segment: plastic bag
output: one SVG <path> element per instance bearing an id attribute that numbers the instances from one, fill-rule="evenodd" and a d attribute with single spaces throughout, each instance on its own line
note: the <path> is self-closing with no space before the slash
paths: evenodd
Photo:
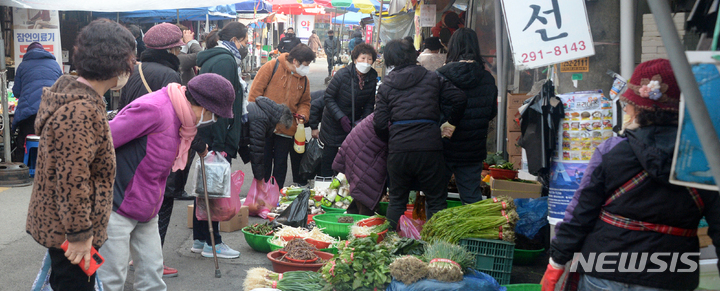
<path id="1" fill-rule="evenodd" d="M 471 272 L 465 275 L 462 281 L 456 282 L 443 282 L 432 279 L 424 279 L 410 285 L 406 285 L 399 281 L 393 280 L 386 290 L 387 291 L 453 291 L 457 290 L 470 291 L 507 291 L 506 287 L 501 286 L 494 278 L 484 273 L 472 269 Z"/>
<path id="2" fill-rule="evenodd" d="M 206 155 L 204 159 L 205 169 L 205 175 L 208 189 L 207 193 L 209 198 L 231 198 L 231 168 L 230 163 L 225 160 L 225 158 L 215 152 L 211 152 Z M 204 197 L 203 177 L 201 174 L 201 164 L 199 160 L 195 162 L 194 173 L 195 177 L 192 196 L 200 197 Z"/>
<path id="3" fill-rule="evenodd" d="M 319 170 L 320 163 L 322 159 L 322 148 L 318 139 L 313 137 L 306 145 L 306 150 L 301 160 L 300 169 L 299 173 L 303 180 L 311 179 L 316 176 Z"/>
<path id="4" fill-rule="evenodd" d="M 404 215 L 402 215 L 399 220 L 398 224 L 400 229 L 399 236 L 402 237 L 412 238 L 418 240 L 422 239 L 420 234 L 422 230 L 422 226 L 423 226 L 425 222 L 421 220 L 416 220 L 408 218 Z"/>
<path id="5" fill-rule="evenodd" d="M 520 218 L 515 227 L 515 232 L 525 236 L 530 239 L 534 238 L 541 228 L 548 224 L 547 215 L 548 217 L 548 197 L 536 198 L 538 199 L 524 198 L 513 199 L 516 206 L 516 211 Z"/>
<path id="6" fill-rule="evenodd" d="M 274 207 L 278 204 L 280 193 L 277 183 L 273 176 L 269 181 L 265 182 L 262 180 L 253 179 L 252 183 L 244 203 L 245 206 L 252 206 L 261 200 L 264 202 L 264 206 L 258 208 L 258 212 L 249 212 L 249 216 L 259 216 L 265 219 L 270 211 L 270 207 Z"/>
<path id="7" fill-rule="evenodd" d="M 293 227 L 306 227 L 307 225 L 308 211 L 310 195 L 310 190 L 304 188 L 301 193 L 297 197 L 291 204 L 288 208 L 283 211 L 273 222 L 274 224 L 277 223 Z"/>
<path id="8" fill-rule="evenodd" d="M 209 201 L 210 205 L 211 217 L 213 221 L 226 221 L 230 220 L 237 215 L 242 205 L 239 194 L 244 181 L 244 173 L 239 170 L 232 174 L 232 192 L 230 198 L 226 198 L 210 199 Z M 196 202 L 197 207 L 196 216 L 198 220 L 207 221 L 207 212 L 204 197 L 197 197 Z"/>

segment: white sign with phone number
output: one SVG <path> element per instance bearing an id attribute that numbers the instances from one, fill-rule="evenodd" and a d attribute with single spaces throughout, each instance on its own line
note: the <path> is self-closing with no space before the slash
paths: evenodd
<path id="1" fill-rule="evenodd" d="M 502 0 L 505 21 L 513 54 L 514 64 L 520 70 L 536 68 L 594 55 L 594 48 L 584 0 Z"/>

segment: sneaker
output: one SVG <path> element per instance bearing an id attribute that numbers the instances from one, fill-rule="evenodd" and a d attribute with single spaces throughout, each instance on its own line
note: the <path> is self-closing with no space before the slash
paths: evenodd
<path id="1" fill-rule="evenodd" d="M 229 259 L 238 258 L 241 252 L 232 249 L 224 243 L 216 244 L 216 252 L 218 258 L 225 258 Z M 213 256 L 212 251 L 212 247 L 206 243 L 202 252 L 202 257 L 212 258 Z"/>
<path id="2" fill-rule="evenodd" d="M 168 267 L 164 265 L 163 266 L 163 277 L 166 278 L 173 277 L 177 277 L 178 275 L 178 270 L 174 268 Z"/>
<path id="3" fill-rule="evenodd" d="M 190 249 L 192 253 L 199 253 L 203 252 L 203 249 L 205 245 L 205 242 L 203 241 L 198 240 L 194 240 L 193 246 Z"/>
<path id="4" fill-rule="evenodd" d="M 183 190 L 181 194 L 175 197 L 177 198 L 174 199 L 181 200 L 194 200 L 195 198 L 195 197 L 190 195 L 185 191 Z"/>

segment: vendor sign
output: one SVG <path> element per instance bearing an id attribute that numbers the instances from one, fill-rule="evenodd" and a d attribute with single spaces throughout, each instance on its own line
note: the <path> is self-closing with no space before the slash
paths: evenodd
<path id="1" fill-rule="evenodd" d="M 512 49 L 514 62 L 518 69 L 528 69 L 540 67 L 594 55 L 594 48 L 584 0 L 503 0 L 502 5 L 508 34 Z"/>
<path id="2" fill-rule="evenodd" d="M 62 69 L 62 51 L 60 39 L 59 20 L 58 12 L 55 10 L 41 10 L 17 8 L 13 8 L 14 56 L 15 66 L 19 65 L 30 44 L 34 42 L 38 42 L 43 45 L 43 48 L 54 55 Z"/>
<path id="3" fill-rule="evenodd" d="M 613 136 L 613 125 L 612 102 L 604 97 L 601 91 L 584 91 L 557 95 L 562 101 L 564 106 L 565 118 L 561 121 L 559 140 L 561 151 L 557 152 L 556 160 L 561 161 L 583 161 L 587 162 L 591 159 L 596 147 L 600 145 L 603 141 Z"/>
<path id="4" fill-rule="evenodd" d="M 549 218 L 563 219 L 565 215 L 565 210 L 571 201 L 574 194 L 579 187 L 587 167 L 587 163 L 558 162 L 553 162 L 551 168 L 549 190 L 548 200 L 549 214 Z"/>

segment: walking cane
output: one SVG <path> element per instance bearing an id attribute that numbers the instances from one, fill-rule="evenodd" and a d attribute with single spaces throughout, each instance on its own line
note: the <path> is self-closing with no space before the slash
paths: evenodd
<path id="1" fill-rule="evenodd" d="M 207 190 L 207 183 L 206 174 L 205 170 L 204 157 L 200 157 L 201 168 L 204 191 L 204 197 L 206 205 L 206 209 L 210 236 L 212 245 L 212 249 L 215 266 L 215 278 L 221 278 L 221 273 L 219 267 L 218 259 L 216 251 L 216 247 L 214 237 L 214 232 L 212 224 L 211 213 L 209 204 L 209 200 Z"/>

